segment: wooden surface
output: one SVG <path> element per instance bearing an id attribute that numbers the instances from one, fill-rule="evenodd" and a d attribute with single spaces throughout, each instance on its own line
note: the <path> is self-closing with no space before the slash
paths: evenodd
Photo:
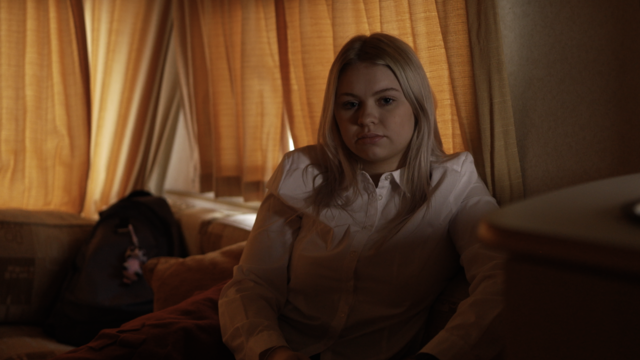
<path id="1" fill-rule="evenodd" d="M 553 192 L 510 205 L 489 215 L 480 225 L 480 238 L 485 242 L 511 252 L 581 263 L 585 265 L 602 266 L 640 274 L 640 224 L 629 220 L 621 210 L 624 205 L 640 199 L 640 174 L 633 174 L 589 183 Z"/>
<path id="2" fill-rule="evenodd" d="M 521 360 L 536 359 L 578 359 L 582 360 L 625 359 L 640 359 L 640 224 L 628 219 L 621 210 L 624 205 L 640 198 L 640 173 L 581 185 L 529 199 L 503 208 L 488 216 L 482 223 L 479 233 L 481 240 L 507 252 L 505 301 L 506 337 L 505 359 Z"/>

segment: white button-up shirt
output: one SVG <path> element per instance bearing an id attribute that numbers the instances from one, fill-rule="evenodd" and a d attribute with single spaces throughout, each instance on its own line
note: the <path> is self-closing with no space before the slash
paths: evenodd
<path id="1" fill-rule="evenodd" d="M 366 172 L 359 173 L 360 195 L 348 208 L 329 208 L 316 217 L 309 199 L 318 170 L 310 164 L 310 155 L 316 148 L 311 146 L 288 153 L 268 183 L 269 192 L 262 204 L 239 265 L 235 269 L 233 278 L 223 290 L 219 304 L 223 339 L 238 359 L 256 359 L 263 350 L 276 346 L 285 345 L 308 356 L 320 353 L 322 360 L 353 359 L 392 359 L 412 355 L 418 350 L 431 353 L 443 360 L 491 356 L 499 347 L 496 319 L 502 307 L 502 258 L 478 243 L 475 234 L 478 221 L 487 212 L 496 209 L 497 205 L 478 176 L 470 153 L 461 153 L 432 166 L 432 190 L 428 200 L 396 234 L 386 239 L 382 236 L 398 210 L 403 189 L 401 183 L 402 169 L 382 175 L 377 188 Z M 470 283 L 470 297 L 460 304 L 456 313 L 441 332 L 427 344 L 415 345 L 422 335 L 427 316 L 434 300 L 453 276 L 461 263 Z"/>

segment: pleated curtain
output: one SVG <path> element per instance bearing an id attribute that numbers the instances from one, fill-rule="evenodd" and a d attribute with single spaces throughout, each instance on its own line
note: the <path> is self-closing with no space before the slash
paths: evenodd
<path id="1" fill-rule="evenodd" d="M 80 213 L 85 196 L 87 174 L 89 166 L 89 111 L 90 107 L 88 62 L 81 0 L 44 1 L 36 0 L 0 0 L 0 206 L 4 208 L 18 208 L 40 210 L 58 210 L 75 213 Z"/>
<path id="2" fill-rule="evenodd" d="M 213 191 L 218 196 L 242 196 L 246 201 L 261 200 L 264 195 L 264 184 L 277 165 L 283 153 L 283 105 L 278 50 L 277 27 L 274 1 L 236 1 L 174 0 L 174 11 L 178 54 L 183 94 L 187 94 L 185 114 L 188 120 L 196 130 L 201 165 L 200 186 L 201 191 Z"/>
<path id="3" fill-rule="evenodd" d="M 261 200 L 265 193 L 264 185 L 288 147 L 289 132 L 295 148 L 315 143 L 327 74 L 335 54 L 352 35 L 386 32 L 402 38 L 414 48 L 426 70 L 435 95 L 439 127 L 446 152 L 471 151 L 479 173 L 501 204 L 522 198 L 522 185 L 496 6 L 493 0 L 114 0 L 0 1 L 0 187 L 0 206 L 30 209 L 55 209 L 96 217 L 98 212 L 136 188 L 162 193 L 171 153 L 174 147 L 193 149 L 189 167 L 200 173 L 195 182 L 201 191 L 213 191 L 216 196 L 241 196 L 246 200 Z M 179 117 L 183 117 L 187 143 L 173 144 Z"/>
<path id="4" fill-rule="evenodd" d="M 175 121 L 178 111 L 173 111 L 174 119 L 169 116 L 179 95 L 176 91 L 171 95 L 162 92 L 163 81 L 173 81 L 162 76 L 170 43 L 172 26 L 172 7 L 169 1 L 129 0 L 84 0 L 84 7 L 91 78 L 91 132 L 90 167 L 87 183 L 87 189 L 82 216 L 96 217 L 98 212 L 136 189 L 149 188 L 147 181 L 161 144 L 162 130 L 169 131 L 172 127 L 165 121 Z M 177 90 L 177 75 L 174 75 L 174 90 Z"/>
<path id="5" fill-rule="evenodd" d="M 475 139 L 469 148 L 476 159 L 482 159 L 476 166 L 492 194 L 501 205 L 524 198 L 524 192 L 520 165 L 517 148 L 512 108 L 502 44 L 499 20 L 495 0 L 467 0 L 467 7 L 470 45 L 473 62 L 473 77 L 475 84 L 477 124 L 471 124 Z"/>

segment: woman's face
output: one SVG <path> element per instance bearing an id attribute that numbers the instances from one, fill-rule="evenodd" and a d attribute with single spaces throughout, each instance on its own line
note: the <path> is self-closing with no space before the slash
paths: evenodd
<path id="1" fill-rule="evenodd" d="M 414 115 L 410 106 L 403 93 L 399 83 L 392 71 L 386 66 L 360 62 L 349 66 L 343 71 L 338 80 L 335 102 L 334 113 L 343 141 L 352 152 L 359 157 L 363 165 L 363 170 L 371 175 L 397 170 L 401 165 L 401 161 L 414 131 Z"/>

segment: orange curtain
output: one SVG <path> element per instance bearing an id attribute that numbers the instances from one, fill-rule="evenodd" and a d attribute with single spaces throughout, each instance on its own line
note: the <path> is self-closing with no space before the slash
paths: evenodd
<path id="1" fill-rule="evenodd" d="M 82 206 L 89 162 L 89 79 L 81 0 L 26 1 L 0 0 L 0 85 L 0 190 L 0 206 L 39 210 L 57 210 L 78 213 Z"/>
<path id="2" fill-rule="evenodd" d="M 485 159 L 477 166 L 489 189 L 501 205 L 524 198 L 524 192 L 521 171 L 516 142 L 513 114 L 504 58 L 497 7 L 494 0 L 467 0 L 467 6 L 469 27 L 473 64 L 473 72 L 477 102 L 478 124 L 480 130 L 473 130 L 476 137 L 473 147 L 475 157 Z"/>
<path id="3" fill-rule="evenodd" d="M 149 154 L 144 173 L 140 171 L 141 178 L 140 182 L 146 184 L 142 186 L 155 194 L 163 195 L 172 151 L 174 151 L 174 145 L 183 108 L 175 53 L 176 53 L 174 37 L 170 36 L 168 48 L 161 76 L 160 91 L 156 107 L 153 131 L 148 149 Z M 196 162 L 190 159 L 185 164 L 191 164 Z"/>
<path id="4" fill-rule="evenodd" d="M 280 79 L 275 7 L 274 0 L 254 1 L 212 0 L 174 0 L 174 9 L 178 61 L 183 92 L 189 95 L 185 102 L 185 115 L 193 128 L 198 142 L 201 168 L 200 185 L 201 191 L 213 191 L 217 197 L 242 195 L 246 201 L 261 200 L 264 194 L 264 184 L 282 156 L 283 113 L 281 79 Z"/>
<path id="5" fill-rule="evenodd" d="M 157 129 L 165 127 L 159 120 L 168 120 L 167 116 L 158 116 L 158 109 L 168 108 L 158 103 L 163 99 L 172 102 L 175 97 L 161 97 L 162 78 L 171 32 L 171 3 L 167 1 L 143 0 L 119 0 L 107 1 L 85 0 L 84 4 L 91 75 L 91 166 L 87 183 L 87 191 L 82 214 L 87 217 L 96 217 L 99 211 L 136 189 L 147 187 L 150 163 L 155 161 L 152 152 L 158 152 L 154 147 Z"/>
<path id="6" fill-rule="evenodd" d="M 329 69 L 335 56 L 334 51 L 332 21 L 330 4 L 323 1 L 277 1 L 277 13 L 279 44 L 279 49 L 285 108 L 293 142 L 296 148 L 316 143 L 318 129 L 322 108 L 322 101 Z"/>
<path id="7" fill-rule="evenodd" d="M 0 167 L 0 206 L 33 209 L 58 209 L 94 217 L 102 209 L 138 187 L 162 191 L 178 117 L 184 113 L 184 132 L 191 148 L 198 148 L 191 167 L 201 175 L 194 185 L 219 197 L 241 195 L 247 200 L 260 200 L 264 194 L 264 185 L 286 149 L 286 135 L 289 129 L 296 148 L 315 142 L 327 72 L 336 53 L 352 35 L 381 31 L 396 35 L 413 46 L 425 68 L 435 94 L 439 125 L 446 152 L 471 151 L 483 180 L 502 204 L 522 197 L 522 186 L 495 0 L 327 0 L 323 1 L 269 0 L 112 0 L 22 1 L 0 0 L 0 120 Z"/>

